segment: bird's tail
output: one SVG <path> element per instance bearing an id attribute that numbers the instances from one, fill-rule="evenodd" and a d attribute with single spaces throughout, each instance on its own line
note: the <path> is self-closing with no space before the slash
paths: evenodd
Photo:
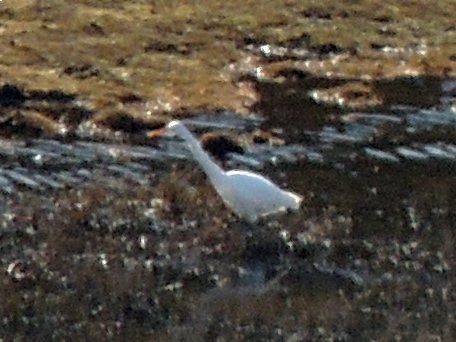
<path id="1" fill-rule="evenodd" d="M 287 192 L 288 198 L 290 199 L 290 203 L 289 208 L 293 210 L 299 210 L 301 206 L 301 204 L 303 200 L 303 196 L 300 195 L 292 192 Z"/>

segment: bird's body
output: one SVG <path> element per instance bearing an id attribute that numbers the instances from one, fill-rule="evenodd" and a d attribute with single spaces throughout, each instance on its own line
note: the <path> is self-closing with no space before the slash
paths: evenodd
<path id="1" fill-rule="evenodd" d="M 238 216 L 252 223 L 256 222 L 260 217 L 289 210 L 299 210 L 302 199 L 301 196 L 281 189 L 276 185 L 266 178 L 256 173 L 242 170 L 232 170 L 226 172 L 217 165 L 203 150 L 199 142 L 179 120 L 170 122 L 167 126 L 167 130 L 170 130 L 184 139 L 195 158 L 198 162 L 209 178 L 216 191 L 220 196 L 226 205 Z"/>
<path id="2" fill-rule="evenodd" d="M 302 199 L 299 195 L 281 189 L 269 180 L 262 176 L 248 171 L 240 170 L 231 170 L 226 173 L 226 186 L 221 186 L 217 191 L 227 205 L 239 216 L 250 222 L 255 222 L 260 217 L 280 212 L 284 212 L 288 209 L 295 210 L 299 210 Z"/>

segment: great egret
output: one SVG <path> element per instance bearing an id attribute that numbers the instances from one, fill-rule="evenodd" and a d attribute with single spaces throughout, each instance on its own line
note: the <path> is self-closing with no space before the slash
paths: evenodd
<path id="1" fill-rule="evenodd" d="M 183 138 L 195 158 L 208 177 L 213 186 L 226 205 L 239 217 L 251 223 L 256 222 L 260 217 L 289 210 L 299 210 L 302 199 L 300 195 L 280 189 L 279 187 L 261 175 L 249 171 L 239 170 L 231 170 L 226 172 L 209 157 L 203 149 L 198 141 L 185 126 L 181 121 L 177 120 L 169 122 L 165 130 Z"/>

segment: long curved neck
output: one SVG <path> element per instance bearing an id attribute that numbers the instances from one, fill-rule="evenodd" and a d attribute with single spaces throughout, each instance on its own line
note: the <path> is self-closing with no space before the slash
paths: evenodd
<path id="1" fill-rule="evenodd" d="M 182 127 L 183 128 L 180 132 L 182 137 L 186 142 L 195 159 L 197 160 L 203 170 L 208 176 L 212 180 L 210 181 L 215 181 L 224 177 L 224 172 L 206 153 L 201 146 L 198 140 L 196 140 L 186 128 Z"/>

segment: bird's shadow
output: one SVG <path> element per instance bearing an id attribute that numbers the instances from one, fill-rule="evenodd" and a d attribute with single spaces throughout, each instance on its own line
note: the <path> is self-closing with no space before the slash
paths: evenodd
<path id="1" fill-rule="evenodd" d="M 297 210 L 287 209 L 283 212 L 260 217 L 257 221 L 253 223 L 241 218 L 236 218 L 236 228 L 239 230 L 240 234 L 247 238 L 255 235 L 260 236 L 264 235 L 266 233 L 270 234 L 271 230 L 277 233 L 279 230 L 288 229 L 295 229 L 300 227 L 303 222 L 303 218 L 305 215 L 305 209 L 301 203 L 301 207 Z"/>

